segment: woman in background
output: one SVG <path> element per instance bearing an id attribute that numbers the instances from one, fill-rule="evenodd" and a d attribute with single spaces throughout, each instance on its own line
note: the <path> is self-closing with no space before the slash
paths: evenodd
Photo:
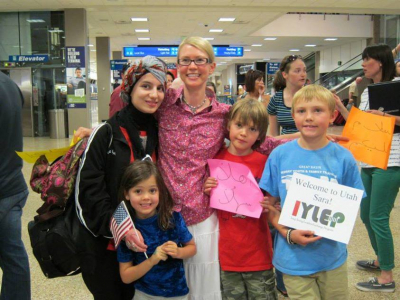
<path id="1" fill-rule="evenodd" d="M 273 84 L 276 94 L 272 97 L 268 106 L 269 122 L 269 134 L 272 136 L 277 136 L 281 134 L 289 134 L 298 132 L 291 114 L 292 99 L 295 93 L 305 85 L 307 75 L 305 64 L 301 56 L 295 55 L 291 55 L 285 57 L 282 61 L 280 67 L 275 76 Z M 283 128 L 280 133 L 279 127 Z"/>

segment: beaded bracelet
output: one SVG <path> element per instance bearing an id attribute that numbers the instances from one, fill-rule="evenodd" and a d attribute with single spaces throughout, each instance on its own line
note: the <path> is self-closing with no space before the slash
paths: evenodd
<path id="1" fill-rule="evenodd" d="M 297 243 L 294 243 L 291 239 L 291 232 L 294 230 L 292 229 L 288 229 L 286 236 L 287 243 L 291 245 L 292 245 Z"/>

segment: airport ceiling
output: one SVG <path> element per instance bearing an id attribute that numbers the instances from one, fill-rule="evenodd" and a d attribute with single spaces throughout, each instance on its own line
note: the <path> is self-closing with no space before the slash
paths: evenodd
<path id="1" fill-rule="evenodd" d="M 29 11 L 62 10 L 70 8 L 86 8 L 89 32 L 89 43 L 94 45 L 91 50 L 95 50 L 95 37 L 110 37 L 112 51 L 121 51 L 123 46 L 142 45 L 178 45 L 185 36 L 200 36 L 215 39 L 210 42 L 214 45 L 223 45 L 242 46 L 253 51 L 246 52 L 240 62 L 249 62 L 266 59 L 279 60 L 293 48 L 300 49 L 300 54 L 304 55 L 313 51 L 346 43 L 355 40 L 348 37 L 340 38 L 336 41 L 325 41 L 323 37 L 279 37 L 274 41 L 264 41 L 265 36 L 253 36 L 253 34 L 287 13 L 311 13 L 374 14 L 400 14 L 400 0 L 244 0 L 62 0 L 0 0 L 0 11 Z M 148 22 L 132 22 L 131 17 L 143 17 L 148 18 Z M 238 61 L 237 59 L 220 59 L 216 62 L 226 62 L 225 66 Z M 234 22 L 220 22 L 219 19 L 225 17 L 235 18 Z M 95 69 L 95 55 L 91 55 L 91 69 Z M 135 29 L 148 29 L 150 32 L 135 32 Z M 223 32 L 210 32 L 210 29 L 223 29 Z M 315 48 L 306 48 L 305 44 L 315 44 Z M 262 44 L 262 47 L 252 47 L 253 44 Z M 145 37 L 150 41 L 137 40 Z M 170 57 L 167 62 L 175 62 Z M 275 53 L 277 57 L 270 57 Z M 221 65 L 218 69 L 225 68 Z"/>

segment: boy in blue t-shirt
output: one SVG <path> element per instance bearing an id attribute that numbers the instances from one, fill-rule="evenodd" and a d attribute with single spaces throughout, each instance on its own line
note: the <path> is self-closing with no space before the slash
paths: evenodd
<path id="1" fill-rule="evenodd" d="M 271 203 L 280 199 L 283 208 L 291 179 L 295 172 L 337 183 L 343 185 L 364 190 L 359 172 L 355 161 L 351 153 L 346 149 L 337 144 L 328 141 L 326 137 L 327 129 L 336 116 L 334 97 L 331 92 L 321 86 L 310 85 L 303 88 L 294 95 L 292 106 L 292 114 L 300 134 L 300 138 L 280 146 L 272 152 L 268 160 L 259 186 L 271 194 Z M 269 220 L 278 230 L 280 234 L 276 235 L 273 263 L 276 268 L 284 274 L 284 280 L 290 299 L 348 299 L 347 254 L 346 244 L 316 236 L 310 230 L 294 230 L 278 224 L 279 212 L 266 201 L 261 205 L 269 210 Z"/>

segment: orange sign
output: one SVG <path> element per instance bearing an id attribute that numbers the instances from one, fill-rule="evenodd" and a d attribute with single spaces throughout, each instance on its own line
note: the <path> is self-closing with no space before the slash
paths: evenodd
<path id="1" fill-rule="evenodd" d="M 382 169 L 387 169 L 387 168 L 395 122 L 395 118 L 391 117 L 384 117 L 365 112 L 364 112 L 354 107 L 351 110 L 345 126 L 342 135 L 349 138 L 349 142 L 338 142 L 343 146 L 351 151 L 355 159 Z"/>

